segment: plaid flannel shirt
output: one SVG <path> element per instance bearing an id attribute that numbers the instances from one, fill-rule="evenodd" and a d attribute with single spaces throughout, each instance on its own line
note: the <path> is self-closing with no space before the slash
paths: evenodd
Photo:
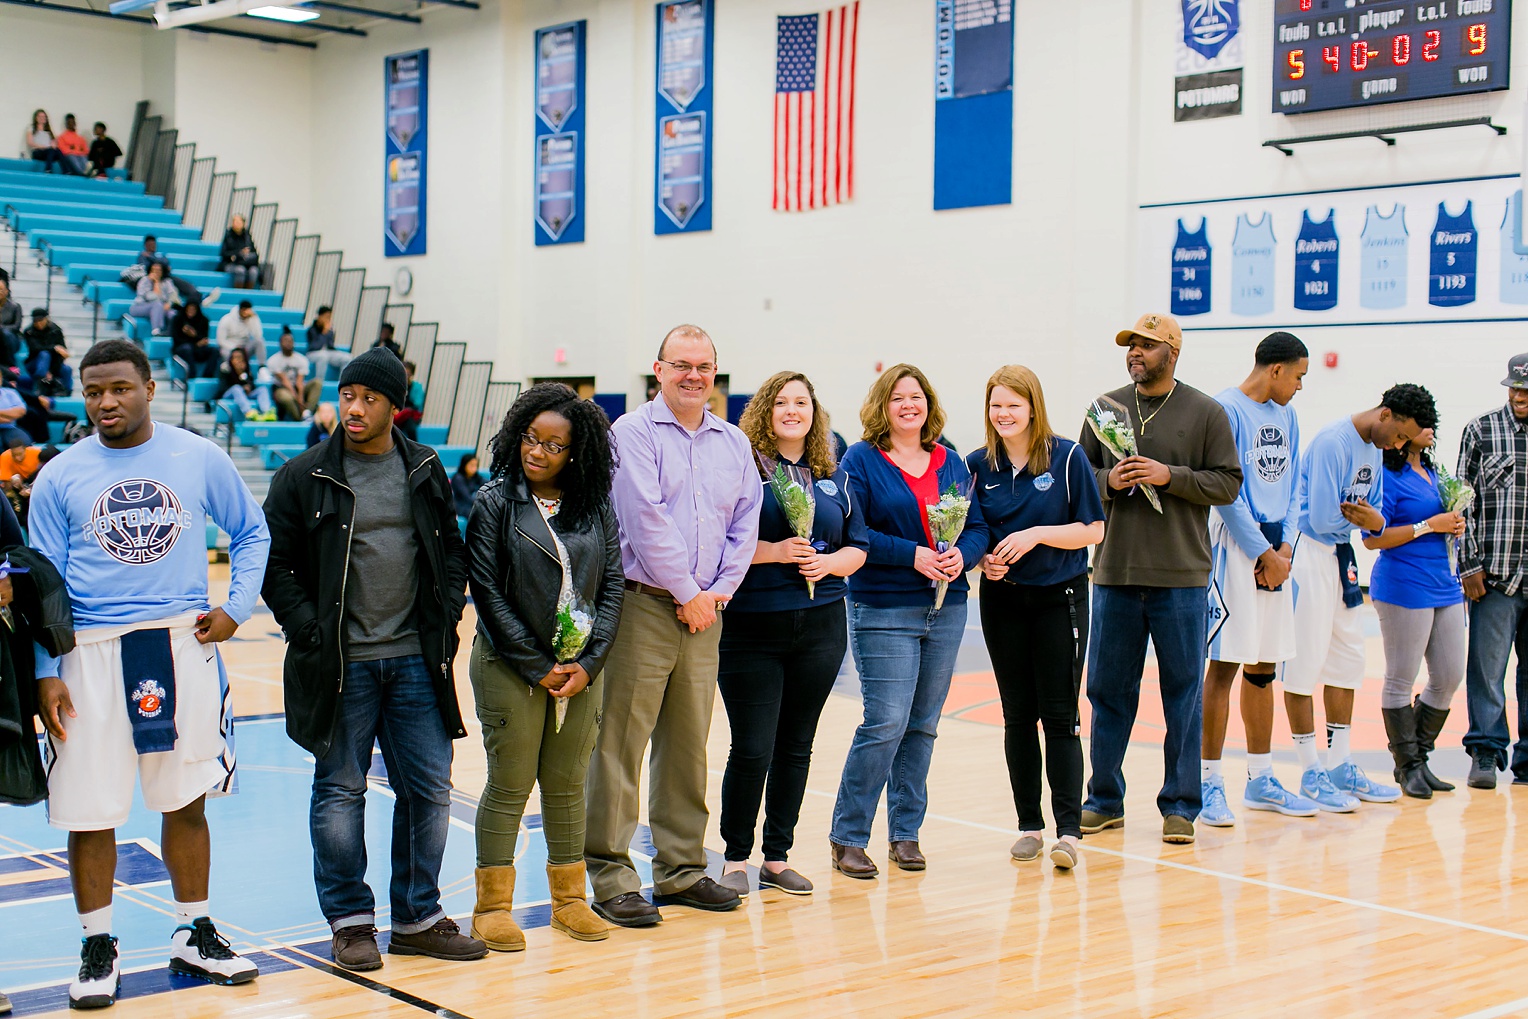
<path id="1" fill-rule="evenodd" d="M 1466 530 L 1460 547 L 1460 574 L 1465 577 L 1485 570 L 1487 582 L 1513 596 L 1523 585 L 1528 573 L 1528 422 L 1516 419 L 1509 404 L 1470 421 L 1462 436 L 1457 476 L 1475 489 L 1476 497 L 1467 514 Z"/>

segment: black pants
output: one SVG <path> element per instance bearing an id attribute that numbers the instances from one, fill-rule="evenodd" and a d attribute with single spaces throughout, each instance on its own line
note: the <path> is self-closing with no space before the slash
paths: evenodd
<path id="1" fill-rule="evenodd" d="M 216 344 L 210 342 L 203 344 L 184 343 L 175 347 L 174 354 L 187 362 L 189 378 L 217 378 L 219 366 L 220 350 Z"/>
<path id="2" fill-rule="evenodd" d="M 1050 586 L 1031 586 L 982 580 L 979 603 L 982 627 L 999 690 L 1003 713 L 1006 758 L 1020 831 L 1043 831 L 1044 820 L 1041 808 L 1041 753 L 1036 723 L 1044 728 L 1046 749 L 1045 764 L 1057 834 L 1080 836 L 1083 765 L 1078 710 L 1081 674 L 1088 636 L 1088 584 L 1085 574 L 1064 583 Z"/>
<path id="3" fill-rule="evenodd" d="M 755 828 L 762 799 L 766 808 L 762 845 L 765 861 L 785 861 L 791 848 L 808 777 L 813 741 L 821 712 L 846 656 L 848 633 L 844 598 L 834 602 L 800 611 L 728 612 L 720 641 L 718 680 L 733 739 L 722 783 L 720 827 L 728 861 L 747 861 L 753 849 Z"/>

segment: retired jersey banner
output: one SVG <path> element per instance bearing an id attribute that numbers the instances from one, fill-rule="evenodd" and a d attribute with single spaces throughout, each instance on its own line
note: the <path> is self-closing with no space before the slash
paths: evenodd
<path id="1" fill-rule="evenodd" d="M 934 206 L 935 210 L 1009 204 L 1012 197 L 1014 36 L 1012 0 L 934 0 L 936 28 L 935 79 Z"/>
<path id="2" fill-rule="evenodd" d="M 385 103 L 384 256 L 391 257 L 422 255 L 426 253 L 428 80 L 428 49 L 384 57 Z"/>
<path id="3" fill-rule="evenodd" d="M 585 170 L 584 137 L 585 39 L 587 21 L 580 21 L 538 30 L 535 35 L 535 193 L 534 226 L 536 246 L 583 242 L 585 236 L 583 211 Z"/>
<path id="4" fill-rule="evenodd" d="M 667 0 L 656 5 L 657 18 L 654 231 L 658 235 L 707 231 L 712 227 L 712 197 L 711 193 L 713 96 L 714 0 Z"/>
<path id="5" fill-rule="evenodd" d="M 1242 112 L 1243 62 L 1243 41 L 1240 0 L 1180 0 L 1180 31 L 1176 40 L 1174 119 L 1179 122 L 1203 120 L 1238 115 Z"/>

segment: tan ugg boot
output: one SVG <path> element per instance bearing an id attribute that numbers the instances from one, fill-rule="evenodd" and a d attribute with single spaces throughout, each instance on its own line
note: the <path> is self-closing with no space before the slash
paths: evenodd
<path id="1" fill-rule="evenodd" d="M 552 902 L 551 926 L 579 941 L 600 941 L 609 938 L 609 927 L 588 905 L 586 899 L 586 868 L 583 862 L 561 865 L 547 864 L 547 870 Z"/>
<path id="2" fill-rule="evenodd" d="M 482 941 L 492 950 L 502 952 L 524 951 L 526 945 L 525 937 L 513 918 L 511 913 L 515 883 L 515 867 L 509 866 L 480 867 L 475 870 L 477 898 L 472 921 L 472 935 Z"/>

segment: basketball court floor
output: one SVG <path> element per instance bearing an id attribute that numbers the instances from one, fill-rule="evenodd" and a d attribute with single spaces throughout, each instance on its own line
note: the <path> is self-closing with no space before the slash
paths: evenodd
<path id="1" fill-rule="evenodd" d="M 923 846 L 931 862 L 922 875 L 884 868 L 878 881 L 853 881 L 829 870 L 827 832 L 838 776 L 860 710 L 851 662 L 824 714 L 792 862 L 818 886 L 808 899 L 756 890 L 735 913 L 717 915 L 672 908 L 654 930 L 615 930 L 605 943 L 579 944 L 549 928 L 543 844 L 533 800 L 520 846 L 518 916 L 528 932 L 529 950 L 462 965 L 387 956 L 383 970 L 361 976 L 334 969 L 312 885 L 306 810 L 312 763 L 282 732 L 279 631 L 264 609 L 223 650 L 237 698 L 241 793 L 211 803 L 214 914 L 223 933 L 262 967 L 259 981 L 232 990 L 172 979 L 163 968 L 172 919 L 168 879 L 159 858 L 157 818 L 139 807 L 120 835 L 115 927 L 124 957 L 124 996 L 110 1014 L 119 1017 L 297 1017 L 723 1016 L 1226 1016 L 1528 1016 L 1528 879 L 1514 873 L 1518 808 L 1528 809 L 1526 789 L 1466 790 L 1462 691 L 1434 768 L 1462 788 L 1429 801 L 1363 806 L 1356 814 L 1293 820 L 1239 809 L 1235 829 L 1200 828 L 1194 846 L 1164 846 L 1154 800 L 1161 773 L 1161 712 L 1150 672 L 1127 770 L 1127 827 L 1087 838 L 1075 872 L 1009 860 L 1013 812 L 1003 760 L 1000 710 L 974 611 L 935 753 Z M 63 862 L 64 833 L 48 828 L 40 808 L 0 807 L 0 988 L 10 992 L 18 1015 L 64 1015 L 80 937 Z M 485 762 L 475 729 L 456 746 L 454 815 L 442 877 L 446 909 L 465 922 L 473 905 L 473 816 Z M 1389 775 L 1377 702 L 1382 663 L 1371 612 L 1368 683 L 1360 695 L 1353 743 L 1372 774 Z M 368 837 L 372 885 L 386 896 L 390 795 L 379 757 L 369 798 Z M 719 700 L 710 740 L 713 850 L 719 782 L 729 742 Z M 1235 809 L 1244 775 L 1235 710 L 1225 771 Z M 1280 711 L 1275 762 L 1286 785 L 1299 777 Z M 471 704 L 464 658 L 458 670 L 463 704 Z M 634 848 L 650 853 L 641 829 Z"/>

